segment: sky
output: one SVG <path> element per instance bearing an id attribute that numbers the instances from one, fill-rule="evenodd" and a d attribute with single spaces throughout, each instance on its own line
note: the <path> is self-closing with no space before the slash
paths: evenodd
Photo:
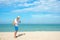
<path id="1" fill-rule="evenodd" d="M 8 23 L 8 24 L 13 22 L 14 19 L 18 16 L 20 16 L 21 24 L 60 24 L 60 0 L 0 0 L 0 24 L 4 24 Z"/>

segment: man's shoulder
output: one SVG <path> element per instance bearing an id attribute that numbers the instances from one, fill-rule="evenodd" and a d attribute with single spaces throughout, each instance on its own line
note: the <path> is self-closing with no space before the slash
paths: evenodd
<path id="1" fill-rule="evenodd" d="M 16 19 L 13 20 L 16 21 Z"/>

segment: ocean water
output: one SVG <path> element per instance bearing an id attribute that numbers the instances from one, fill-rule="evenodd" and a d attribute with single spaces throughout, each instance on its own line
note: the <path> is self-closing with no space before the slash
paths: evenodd
<path id="1" fill-rule="evenodd" d="M 19 32 L 32 31 L 60 31 L 60 24 L 20 24 L 19 27 L 19 31 L 18 29 Z M 11 24 L 0 24 L 0 32 L 14 32 L 15 30 L 14 26 Z"/>

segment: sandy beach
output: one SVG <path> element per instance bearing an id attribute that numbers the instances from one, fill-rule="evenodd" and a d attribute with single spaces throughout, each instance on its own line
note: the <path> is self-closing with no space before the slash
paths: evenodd
<path id="1" fill-rule="evenodd" d="M 17 34 L 17 38 L 14 38 L 14 32 L 0 32 L 0 40 L 60 40 L 60 31 L 42 31 L 38 32 L 18 32 Z"/>

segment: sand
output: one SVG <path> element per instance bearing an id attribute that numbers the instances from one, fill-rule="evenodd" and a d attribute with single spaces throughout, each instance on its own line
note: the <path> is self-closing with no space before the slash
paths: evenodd
<path id="1" fill-rule="evenodd" d="M 40 31 L 38 32 L 18 32 L 17 35 L 19 37 L 15 38 L 14 37 L 14 32 L 0 32 L 0 40 L 60 40 L 60 31 Z"/>

